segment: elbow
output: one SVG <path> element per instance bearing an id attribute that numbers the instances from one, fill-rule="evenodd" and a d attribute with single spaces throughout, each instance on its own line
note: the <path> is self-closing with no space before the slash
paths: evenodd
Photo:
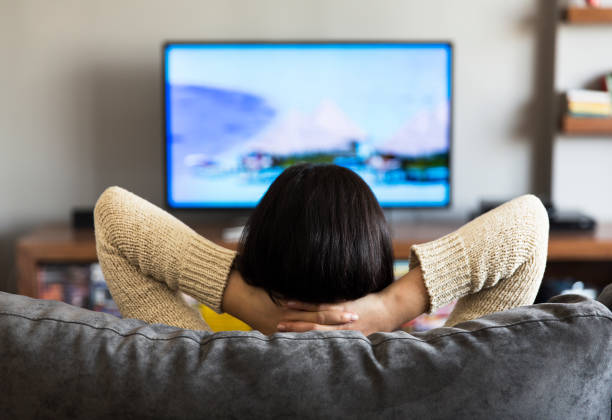
<path id="1" fill-rule="evenodd" d="M 524 225 L 527 230 L 527 236 L 535 246 L 544 250 L 547 250 L 549 233 L 549 220 L 548 213 L 541 200 L 534 195 L 529 194 L 519 197 L 519 199 L 524 211 Z"/>
<path id="2" fill-rule="evenodd" d="M 115 186 L 109 187 L 101 194 L 96 202 L 94 209 L 94 225 L 96 237 L 98 241 L 103 238 L 110 241 L 113 231 L 113 225 L 117 220 L 117 215 L 119 214 L 121 198 L 125 193 L 126 191 L 119 187 Z"/>

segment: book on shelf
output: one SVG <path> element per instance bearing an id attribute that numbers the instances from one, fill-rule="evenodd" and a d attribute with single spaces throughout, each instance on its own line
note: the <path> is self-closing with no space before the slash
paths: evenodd
<path id="1" fill-rule="evenodd" d="M 566 95 L 568 112 L 571 116 L 582 117 L 601 117 L 608 118 L 612 117 L 612 98 L 609 91 L 604 91 L 581 89 L 574 89 L 568 91 Z"/>

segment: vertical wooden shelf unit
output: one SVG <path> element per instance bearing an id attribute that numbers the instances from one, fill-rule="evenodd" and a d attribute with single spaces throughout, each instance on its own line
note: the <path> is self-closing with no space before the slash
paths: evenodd
<path id="1" fill-rule="evenodd" d="M 568 115 L 564 115 L 561 121 L 561 133 L 569 135 L 577 135 L 612 136 L 612 118 L 600 118 L 576 117 Z M 612 8 L 579 7 L 571 6 L 565 12 L 565 21 L 569 24 L 584 25 L 595 24 L 612 25 Z"/>

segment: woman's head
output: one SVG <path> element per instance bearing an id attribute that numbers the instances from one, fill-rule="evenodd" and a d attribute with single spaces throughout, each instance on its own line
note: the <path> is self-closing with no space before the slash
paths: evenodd
<path id="1" fill-rule="evenodd" d="M 348 169 L 334 165 L 299 164 L 286 169 L 271 185 L 249 218 L 240 241 L 237 267 L 247 283 L 263 288 L 273 296 L 282 297 L 316 303 L 358 298 L 368 293 L 381 290 L 393 281 L 393 258 L 390 236 L 383 212 L 369 187 L 358 175 Z"/>

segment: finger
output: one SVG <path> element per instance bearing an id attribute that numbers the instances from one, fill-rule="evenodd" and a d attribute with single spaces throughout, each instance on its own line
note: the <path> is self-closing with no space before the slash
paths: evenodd
<path id="1" fill-rule="evenodd" d="M 298 310 L 286 310 L 281 317 L 281 321 L 297 321 L 308 322 L 325 325 L 333 325 L 349 323 L 358 320 L 359 316 L 354 313 L 336 310 L 313 312 Z"/>
<path id="2" fill-rule="evenodd" d="M 329 331 L 347 329 L 346 324 L 332 326 L 328 325 L 324 325 L 308 322 L 282 322 L 277 325 L 277 330 L 280 332 L 293 332 L 320 331 Z"/>
<path id="3" fill-rule="evenodd" d="M 308 303 L 297 301 L 287 301 L 286 306 L 292 309 L 296 309 L 298 310 L 315 312 L 324 311 L 334 310 L 343 311 L 345 306 L 341 304 L 318 304 Z"/>

